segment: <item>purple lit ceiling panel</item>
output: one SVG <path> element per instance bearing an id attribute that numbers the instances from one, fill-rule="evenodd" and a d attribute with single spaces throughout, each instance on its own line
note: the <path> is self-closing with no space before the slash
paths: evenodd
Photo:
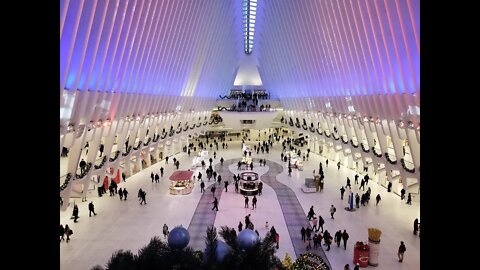
<path id="1" fill-rule="evenodd" d="M 313 1 L 265 0 L 258 2 L 264 12 L 262 29 L 258 44 L 261 53 L 259 57 L 260 71 L 265 88 L 275 93 L 280 98 L 299 96 L 354 96 L 358 95 L 420 93 L 419 50 L 419 0 L 363 0 L 333 0 Z"/>
<path id="2" fill-rule="evenodd" d="M 205 96 L 216 97 L 230 88 L 234 78 L 242 46 L 240 42 L 241 25 L 236 25 L 235 20 L 241 13 L 240 4 L 234 1 L 214 0 L 197 0 L 193 1 L 147 0 L 87 1 L 72 0 L 61 1 L 60 12 L 61 29 L 60 38 L 60 89 L 137 93 L 148 93 L 158 95 L 187 96 Z"/>

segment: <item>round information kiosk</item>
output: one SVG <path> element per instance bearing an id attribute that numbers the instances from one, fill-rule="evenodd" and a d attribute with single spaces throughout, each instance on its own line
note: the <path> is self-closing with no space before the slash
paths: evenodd
<path id="1" fill-rule="evenodd" d="M 190 194 L 192 191 L 194 184 L 195 183 L 191 180 L 192 174 L 193 176 L 193 171 L 187 170 L 189 171 L 182 170 L 180 171 L 175 171 L 169 178 L 171 182 L 169 188 L 170 194 L 177 195 L 183 195 Z"/>
<path id="2" fill-rule="evenodd" d="M 258 185 L 260 182 L 259 178 L 257 173 L 253 172 L 242 172 L 244 173 L 240 173 L 239 188 L 242 195 L 252 196 L 258 194 Z"/>

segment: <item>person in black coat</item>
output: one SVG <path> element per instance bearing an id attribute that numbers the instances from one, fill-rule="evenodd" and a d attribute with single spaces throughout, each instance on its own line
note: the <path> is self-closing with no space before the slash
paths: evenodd
<path id="1" fill-rule="evenodd" d="M 414 229 L 413 234 L 416 235 L 417 235 L 419 228 L 419 224 L 418 219 L 417 217 L 414 221 Z"/>
<path id="2" fill-rule="evenodd" d="M 90 202 L 88 206 L 89 208 L 89 217 L 91 217 L 91 216 L 92 211 L 94 215 L 98 215 L 95 213 L 94 206 L 93 202 Z"/>
<path id="3" fill-rule="evenodd" d="M 407 202 L 406 203 L 411 205 L 412 204 L 412 200 L 411 193 L 409 193 L 407 198 Z"/>
<path id="4" fill-rule="evenodd" d="M 341 200 L 343 200 L 344 192 L 345 192 L 345 188 L 342 186 L 340 190 L 341 194 Z"/>
<path id="5" fill-rule="evenodd" d="M 404 188 L 402 188 L 401 193 L 401 199 L 402 201 L 405 197 L 405 194 L 406 192 Z"/>
<path id="6" fill-rule="evenodd" d="M 78 205 L 75 204 L 73 209 L 73 213 L 72 214 L 74 218 L 74 222 L 77 223 L 77 219 L 79 218 L 79 212 Z"/>
<path id="7" fill-rule="evenodd" d="M 305 241 L 306 231 L 304 227 L 302 227 L 301 232 L 301 240 Z"/>
<path id="8" fill-rule="evenodd" d="M 213 202 L 213 206 L 212 210 L 216 209 L 217 212 L 218 210 L 218 201 L 216 197 L 215 197 Z"/>
<path id="9" fill-rule="evenodd" d="M 202 180 L 200 184 L 201 189 L 201 193 L 202 193 L 205 191 L 204 187 L 205 189 L 205 184 Z"/>

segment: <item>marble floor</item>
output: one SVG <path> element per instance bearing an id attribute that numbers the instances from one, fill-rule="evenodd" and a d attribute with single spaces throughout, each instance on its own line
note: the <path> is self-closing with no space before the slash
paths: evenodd
<path id="1" fill-rule="evenodd" d="M 162 227 L 165 222 L 171 230 L 178 225 L 188 228 L 201 197 L 199 181 L 190 195 L 170 195 L 168 191 L 169 183 L 168 177 L 175 171 L 171 157 L 168 165 L 162 161 L 128 178 L 126 182 L 120 182 L 119 187 L 129 190 L 129 200 L 120 202 L 118 195 L 112 198 L 106 194 L 99 198 L 95 190 L 90 191 L 87 197 L 87 202 L 81 202 L 80 198 L 70 200 L 70 205 L 66 211 L 60 211 L 60 224 L 68 224 L 74 232 L 70 243 L 60 242 L 60 269 L 91 269 L 95 264 L 105 265 L 113 252 L 118 249 L 129 250 L 135 253 L 154 236 L 162 236 Z M 330 167 L 325 167 L 325 158 L 311 153 L 309 161 L 304 162 L 304 171 L 294 169 L 290 177 L 287 170 L 277 175 L 277 181 L 289 187 L 295 193 L 305 215 L 313 204 L 316 213 L 322 216 L 325 220 L 324 228 L 332 232 L 345 229 L 350 236 L 346 250 L 333 244 L 331 250 L 325 252 L 333 269 L 341 269 L 348 262 L 353 270 L 353 246 L 356 241 L 368 241 L 368 228 L 375 227 L 382 231 L 378 269 L 420 269 L 420 237 L 413 235 L 413 220 L 420 217 L 420 208 L 418 200 L 414 200 L 413 205 L 407 205 L 398 195 L 371 181 L 368 185 L 372 191 L 372 198 L 370 204 L 353 212 L 344 211 L 347 195 L 341 201 L 339 188 L 346 183 L 346 176 L 352 178 L 352 191 L 356 193 L 359 185 L 353 184 L 355 172 L 342 166 L 339 171 L 331 160 Z M 234 192 L 233 179 L 229 178 L 230 183 L 228 193 L 223 190 L 219 203 L 219 210 L 216 214 L 214 224 L 218 230 L 224 225 L 236 228 L 240 220 L 244 224 L 244 217 L 249 213 L 262 238 L 268 230 L 263 226 L 267 220 L 270 226 L 274 225 L 280 236 L 280 246 L 276 254 L 280 259 L 284 258 L 286 252 L 294 259 L 296 258 L 293 242 L 298 241 L 300 234 L 290 234 L 276 192 L 268 184 L 264 184 L 263 195 L 258 196 L 257 209 L 244 208 L 243 196 Z M 325 187 L 322 193 L 304 193 L 300 188 L 306 177 L 311 177 L 313 170 L 318 171 L 319 162 L 324 163 L 325 179 Z M 276 142 L 269 154 L 251 154 L 255 158 L 267 158 L 267 167 L 261 167 L 255 164 L 254 170 L 260 177 L 268 171 L 268 160 L 274 161 L 286 167 L 286 163 L 280 161 L 281 144 Z M 229 142 L 229 150 L 218 149 L 214 164 L 219 163 L 220 157 L 226 159 L 235 159 L 241 156 L 240 142 Z M 175 156 L 180 162 L 180 169 L 189 169 L 193 158 L 183 152 Z M 157 184 L 150 182 L 150 172 L 159 173 L 160 166 L 165 168 L 164 178 Z M 407 249 L 403 263 L 398 263 L 397 252 L 400 241 L 404 241 Z M 136 195 L 140 187 L 147 192 L 147 205 L 140 205 Z M 79 205 L 79 219 L 77 224 L 70 219 L 74 202 Z M 88 204 L 91 200 L 94 204 L 98 215 L 88 217 Z M 337 209 L 334 220 L 330 218 L 329 208 L 332 203 Z M 382 199 L 377 207 L 374 198 L 379 192 Z M 238 172 L 234 164 L 227 167 L 233 174 Z M 208 195 L 210 184 L 202 171 Z M 217 193 L 223 188 L 223 184 L 217 188 Z M 202 168 L 196 168 L 195 174 Z M 213 149 L 210 153 L 213 159 Z"/>

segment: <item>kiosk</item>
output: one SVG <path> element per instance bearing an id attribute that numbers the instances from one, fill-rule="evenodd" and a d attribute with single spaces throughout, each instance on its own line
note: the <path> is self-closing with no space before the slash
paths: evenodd
<path id="1" fill-rule="evenodd" d="M 251 196 L 253 195 L 257 195 L 258 193 L 258 185 L 260 182 L 259 178 L 257 173 L 253 172 L 244 172 L 240 174 L 239 186 L 240 192 L 243 195 Z"/>
<path id="2" fill-rule="evenodd" d="M 194 184 L 195 183 L 191 180 L 193 173 L 193 171 L 187 170 L 189 171 L 181 170 L 180 171 L 176 171 L 171 175 L 169 179 L 171 181 L 169 189 L 170 190 L 170 194 L 175 195 L 179 195 L 179 194 L 183 195 L 190 194 L 193 188 Z"/>

